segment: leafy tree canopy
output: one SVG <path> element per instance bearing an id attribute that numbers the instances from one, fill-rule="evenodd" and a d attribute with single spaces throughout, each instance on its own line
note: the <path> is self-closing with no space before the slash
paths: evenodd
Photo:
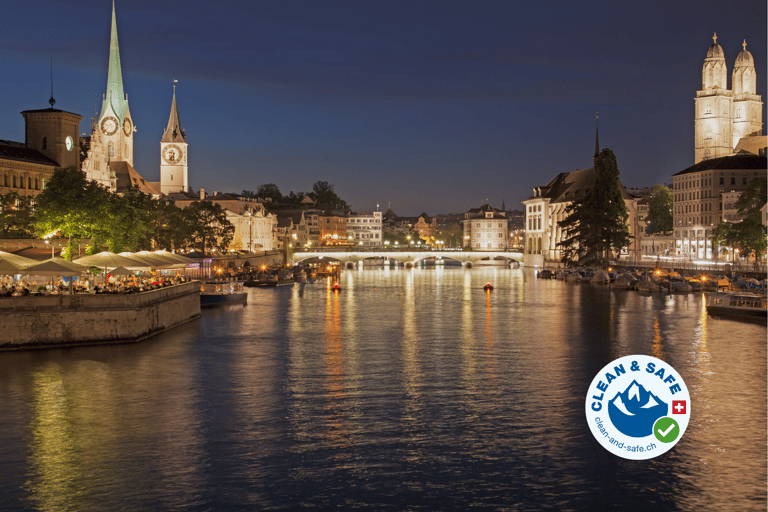
<path id="1" fill-rule="evenodd" d="M 257 191 L 255 197 L 262 200 L 268 200 L 276 203 L 281 201 L 283 197 L 277 185 L 273 183 L 269 183 L 267 184 L 263 184 L 259 186 Z"/>
<path id="2" fill-rule="evenodd" d="M 30 198 L 22 196 L 15 192 L 10 192 L 0 196 L 0 238 L 26 238 L 34 236 L 34 221 L 35 219 Z"/>
<path id="3" fill-rule="evenodd" d="M 208 201 L 194 202 L 182 210 L 182 214 L 189 226 L 191 244 L 205 253 L 206 249 L 214 247 L 223 251 L 228 247 L 234 236 L 235 227 L 226 219 L 226 214 L 219 204 Z"/>
<path id="4" fill-rule="evenodd" d="M 740 196 L 736 204 L 739 215 L 746 219 L 750 218 L 755 221 L 761 222 L 760 210 L 767 200 L 768 192 L 768 178 L 764 177 L 760 177 L 752 180 Z"/>
<path id="5" fill-rule="evenodd" d="M 662 233 L 666 233 L 672 231 L 673 227 L 673 216 L 672 212 L 673 204 L 673 193 L 671 189 L 664 185 L 654 185 L 651 191 L 651 196 L 648 205 L 649 209 L 646 232 L 647 234 Z"/>
<path id="6" fill-rule="evenodd" d="M 330 184 L 326 181 L 317 181 L 313 186 L 312 192 L 309 194 L 317 204 L 330 204 L 336 209 L 349 209 L 349 205 L 334 192 L 334 185 Z"/>

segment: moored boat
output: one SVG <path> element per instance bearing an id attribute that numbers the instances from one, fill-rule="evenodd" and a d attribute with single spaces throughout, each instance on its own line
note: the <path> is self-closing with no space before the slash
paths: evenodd
<path id="1" fill-rule="evenodd" d="M 760 295 L 742 292 L 718 292 L 709 296 L 707 303 L 707 312 L 712 316 L 723 316 L 740 319 L 760 321 L 765 322 L 767 318 L 768 306 L 768 300 L 765 295 Z"/>
<path id="2" fill-rule="evenodd" d="M 247 293 L 243 288 L 243 283 L 233 282 L 224 282 L 222 283 L 212 282 L 201 284 L 200 299 L 200 304 L 201 308 L 213 307 L 234 304 L 243 304 L 247 303 Z"/>

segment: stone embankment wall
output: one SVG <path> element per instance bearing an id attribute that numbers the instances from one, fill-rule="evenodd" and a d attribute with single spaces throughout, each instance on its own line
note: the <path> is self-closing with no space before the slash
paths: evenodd
<path id="1" fill-rule="evenodd" d="M 88 294 L 11 297 L 0 298 L 0 350 L 60 347 L 108 343 L 135 342 L 182 324 L 200 316 L 199 282 L 195 281 L 165 288 L 133 294 L 104 294 L 94 295 Z"/>

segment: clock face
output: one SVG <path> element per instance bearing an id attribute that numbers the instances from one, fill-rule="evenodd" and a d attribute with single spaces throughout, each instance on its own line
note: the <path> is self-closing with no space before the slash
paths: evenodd
<path id="1" fill-rule="evenodd" d="M 67 136 L 65 139 L 65 146 L 68 151 L 72 151 L 74 147 L 74 144 L 73 139 L 71 136 Z"/>
<path id="2" fill-rule="evenodd" d="M 111 116 L 109 116 L 104 118 L 101 124 L 101 128 L 103 132 L 107 135 L 112 135 L 117 131 L 118 125 L 118 120 Z"/>
<path id="3" fill-rule="evenodd" d="M 123 126 L 123 130 L 125 135 L 129 137 L 131 137 L 130 136 L 132 132 L 132 125 L 130 119 L 126 118 L 124 121 Z"/>
<path id="4" fill-rule="evenodd" d="M 166 163 L 170 164 L 174 164 L 181 163 L 183 157 L 183 153 L 181 149 L 175 144 L 169 144 L 163 151 L 162 156 Z"/>

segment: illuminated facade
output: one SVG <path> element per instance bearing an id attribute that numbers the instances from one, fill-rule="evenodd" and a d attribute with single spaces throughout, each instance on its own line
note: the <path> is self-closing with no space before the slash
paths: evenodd
<path id="1" fill-rule="evenodd" d="M 767 177 L 766 157 L 744 152 L 735 155 L 705 160 L 673 175 L 673 215 L 675 246 L 674 255 L 702 259 L 710 259 L 716 257 L 711 242 L 712 229 L 722 222 L 731 220 L 726 217 L 725 206 L 733 202 L 730 198 L 746 189 L 751 180 L 757 177 Z"/>
<path id="2" fill-rule="evenodd" d="M 87 178 L 100 184 L 114 192 L 120 192 L 129 187 L 136 187 L 142 192 L 156 197 L 160 196 L 160 182 L 150 182 L 144 179 L 133 166 L 133 154 L 135 126 L 130 113 L 127 95 L 124 93 L 119 51 L 115 9 L 113 3 L 109 55 L 109 60 L 106 91 L 103 97 L 101 110 L 91 129 L 91 135 L 82 140 L 85 153 L 81 167 Z"/>
<path id="3" fill-rule="evenodd" d="M 741 138 L 760 135 L 762 128 L 762 103 L 761 96 L 756 94 L 756 74 L 753 56 L 746 49 L 746 40 L 742 45 L 743 49 L 736 58 L 732 76 L 732 89 L 728 89 L 728 74 L 723 49 L 717 42 L 716 34 L 706 55 L 702 71 L 702 90 L 697 91 L 695 102 L 695 164 L 707 159 L 732 155 Z"/>
<path id="4" fill-rule="evenodd" d="M 25 142 L 0 141 L 0 194 L 14 192 L 23 197 L 33 197 L 41 193 L 52 176 L 55 168 L 62 167 L 78 166 L 80 157 L 78 129 L 81 116 L 53 108 L 55 101 L 51 98 L 51 109 L 29 110 L 22 112 L 25 120 Z"/>
<path id="5" fill-rule="evenodd" d="M 476 209 L 472 209 L 465 213 L 463 222 L 464 240 L 463 247 L 468 250 L 477 251 L 503 251 L 507 249 L 508 243 L 508 220 L 504 211 L 495 209 L 487 203 Z"/>
<path id="6" fill-rule="evenodd" d="M 180 124 L 174 85 L 173 97 L 169 121 L 161 141 L 161 164 L 160 168 L 161 184 L 161 193 L 166 194 L 177 192 L 188 192 L 188 182 L 187 141 L 186 136 Z"/>
<path id="7" fill-rule="evenodd" d="M 348 240 L 358 246 L 364 246 L 368 247 L 377 246 L 381 246 L 383 242 L 382 233 L 382 212 L 377 211 L 370 214 L 354 214 L 350 215 L 346 222 Z"/>
<path id="8" fill-rule="evenodd" d="M 728 74 L 723 50 L 715 35 L 706 55 L 702 71 L 702 90 L 698 91 L 695 100 L 695 164 L 673 176 L 673 205 L 674 247 L 671 253 L 677 256 L 700 259 L 712 259 L 717 257 L 717 248 L 712 247 L 711 238 L 712 230 L 722 222 L 733 222 L 737 220 L 732 207 L 734 200 L 756 176 L 766 177 L 766 136 L 762 134 L 762 97 L 756 94 L 756 72 L 753 56 L 746 49 L 746 41 L 742 44 L 743 48 L 736 59 L 732 75 L 732 88 L 728 90 Z"/>
<path id="9" fill-rule="evenodd" d="M 593 186 L 597 175 L 593 167 L 568 173 L 561 173 L 546 185 L 534 188 L 532 197 L 524 201 L 526 216 L 526 228 L 524 248 L 524 265 L 529 266 L 540 266 L 547 262 L 560 262 L 562 254 L 557 244 L 565 239 L 565 231 L 559 224 L 567 217 L 567 207 L 575 201 L 584 199 Z M 622 250 L 622 254 L 639 258 L 640 254 L 639 239 L 636 235 L 638 231 L 637 199 L 626 191 L 623 185 L 619 183 L 621 192 L 628 214 L 627 224 L 631 240 L 630 246 Z"/>

